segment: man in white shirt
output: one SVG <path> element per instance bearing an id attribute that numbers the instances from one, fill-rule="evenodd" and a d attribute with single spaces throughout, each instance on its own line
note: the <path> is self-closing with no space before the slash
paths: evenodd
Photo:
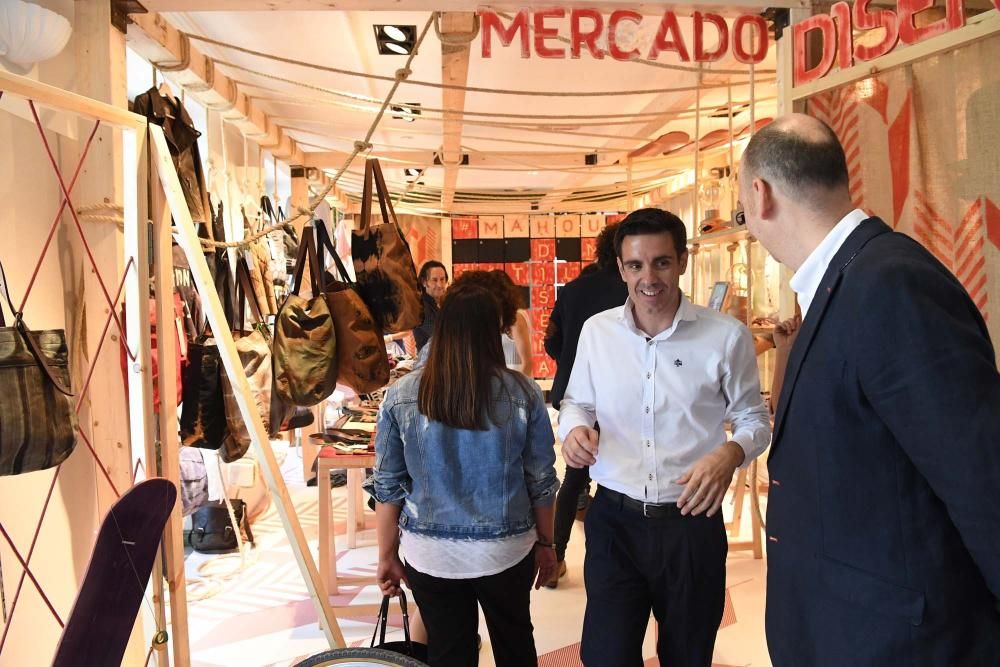
<path id="1" fill-rule="evenodd" d="M 660 625 L 657 652 L 662 665 L 710 666 L 716 634 L 723 613 L 727 543 L 720 506 L 737 467 L 749 465 L 770 443 L 770 422 L 760 394 L 758 370 L 750 331 L 735 319 L 691 303 L 679 290 L 679 279 L 687 267 L 686 232 L 683 222 L 672 213 L 650 208 L 633 212 L 621 222 L 615 241 L 620 273 L 629 290 L 626 304 L 591 317 L 583 327 L 573 370 L 560 408 L 559 429 L 566 463 L 574 467 L 591 466 L 591 476 L 599 486 L 585 522 L 587 542 L 585 581 L 588 598 L 581 653 L 585 665 L 599 667 L 642 665 L 642 644 L 651 610 Z M 726 423 L 732 423 L 733 436 L 727 440 Z"/>
<path id="2" fill-rule="evenodd" d="M 1000 485 L 1000 375 L 985 321 L 960 281 L 923 246 L 854 206 L 843 147 L 830 128 L 809 115 L 793 114 L 779 118 L 755 134 L 744 154 L 738 178 L 748 228 L 776 259 L 795 271 L 791 282 L 804 317 L 790 354 L 778 405 L 769 462 L 770 482 L 767 523 L 768 567 L 766 629 L 770 657 L 775 666 L 996 665 L 1000 657 L 1000 505 L 994 500 Z M 944 222 L 934 233 L 953 234 Z"/>

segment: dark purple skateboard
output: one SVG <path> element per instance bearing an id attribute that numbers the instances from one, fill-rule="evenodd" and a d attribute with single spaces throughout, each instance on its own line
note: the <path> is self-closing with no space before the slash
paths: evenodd
<path id="1" fill-rule="evenodd" d="M 112 506 L 102 524 L 81 588 L 62 634 L 52 667 L 104 667 L 120 664 L 143 599 L 165 524 L 176 501 L 177 492 L 175 485 L 161 477 L 141 482 L 129 490 Z"/>

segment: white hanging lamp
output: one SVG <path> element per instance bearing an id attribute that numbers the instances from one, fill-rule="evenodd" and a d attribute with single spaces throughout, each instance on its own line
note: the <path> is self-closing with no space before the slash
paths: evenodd
<path id="1" fill-rule="evenodd" d="M 3 0 L 0 4 L 0 64 L 17 74 L 27 74 L 36 63 L 44 61 L 56 56 L 62 51 L 69 39 L 72 29 L 70 22 L 59 14 L 36 4 L 19 0 Z"/>

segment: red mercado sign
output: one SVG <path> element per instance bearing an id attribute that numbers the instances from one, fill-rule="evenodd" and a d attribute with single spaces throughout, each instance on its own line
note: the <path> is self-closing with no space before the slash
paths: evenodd
<path id="1" fill-rule="evenodd" d="M 899 42 L 910 45 L 965 26 L 964 0 L 945 0 L 943 18 L 918 27 L 914 21 L 918 14 L 934 6 L 934 0 L 896 0 L 896 11 L 883 8 L 869 10 L 870 0 L 857 0 L 852 7 L 846 2 L 841 1 L 832 5 L 829 14 L 817 14 L 793 26 L 793 51 L 794 85 L 801 85 L 825 76 L 836 62 L 840 69 L 850 68 L 858 61 L 869 61 L 891 52 Z M 807 45 L 811 32 L 818 32 L 822 39 L 822 52 L 818 63 L 811 67 L 807 65 Z M 867 31 L 883 29 L 881 41 L 870 45 L 854 43 L 854 30 Z M 993 0 L 994 5 L 1000 10 L 1000 0 Z"/>
<path id="2" fill-rule="evenodd" d="M 580 58 L 585 48 L 594 59 L 602 59 L 607 55 L 616 60 L 625 61 L 642 58 L 654 60 L 663 52 L 674 52 L 682 62 L 710 62 L 719 60 L 731 50 L 737 61 L 747 64 L 759 64 L 766 58 L 768 50 L 768 27 L 764 18 L 757 15 L 740 15 L 731 27 L 721 15 L 696 11 L 691 16 L 693 23 L 693 42 L 690 50 L 681 31 L 677 14 L 672 11 L 664 11 L 655 37 L 647 53 L 641 53 L 639 49 L 622 50 L 619 43 L 619 28 L 623 22 L 640 26 L 644 15 L 632 10 L 615 10 L 607 19 L 595 9 L 573 9 L 553 8 L 533 12 L 522 8 L 506 26 L 496 12 L 480 9 L 482 58 L 491 58 L 494 35 L 506 47 L 518 38 L 522 58 L 530 58 L 532 46 L 537 57 L 559 59 Z M 545 24 L 549 20 L 554 21 L 569 16 L 569 49 L 560 40 L 559 28 Z M 717 40 L 713 48 L 708 48 L 705 42 L 707 23 Z M 602 36 L 606 36 L 607 52 L 597 42 Z"/>

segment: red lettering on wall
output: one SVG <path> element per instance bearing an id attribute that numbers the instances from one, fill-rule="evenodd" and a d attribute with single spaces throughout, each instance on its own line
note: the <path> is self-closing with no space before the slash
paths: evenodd
<path id="1" fill-rule="evenodd" d="M 533 308 L 539 307 L 548 308 L 554 307 L 555 303 L 555 289 L 554 285 L 542 285 L 531 287 L 531 304 Z"/>
<path id="2" fill-rule="evenodd" d="M 478 237 L 478 218 L 452 218 L 452 239 L 473 239 Z"/>
<path id="3" fill-rule="evenodd" d="M 556 243 L 554 239 L 531 239 L 531 258 L 535 261 L 550 261 L 556 258 Z"/>
<path id="4" fill-rule="evenodd" d="M 945 18 L 921 27 L 916 27 L 913 20 L 917 14 L 934 6 L 934 0 L 897 0 L 900 40 L 905 44 L 912 44 L 964 26 L 965 20 L 962 0 L 945 0 Z"/>
<path id="5" fill-rule="evenodd" d="M 566 262 L 557 264 L 557 282 L 560 284 L 565 284 L 571 281 L 580 275 L 582 267 L 581 262 Z"/>
<path id="6" fill-rule="evenodd" d="M 565 10 L 561 8 L 555 8 L 546 10 L 536 11 L 533 16 L 534 28 L 534 45 L 536 53 L 539 57 L 548 58 L 564 59 L 566 55 L 565 49 L 561 48 L 549 48 L 544 43 L 546 39 L 555 39 L 559 37 L 557 28 L 547 28 L 545 25 L 545 18 L 561 18 L 565 16 Z"/>
<path id="7" fill-rule="evenodd" d="M 766 21 L 763 17 L 756 15 L 741 15 L 735 22 L 733 30 L 733 51 L 737 60 L 744 64 L 760 64 L 765 59 L 768 49 L 768 30 Z M 746 29 L 751 26 L 755 27 L 756 39 L 748 37 Z M 752 53 L 745 47 L 749 46 L 753 49 Z"/>
<path id="8" fill-rule="evenodd" d="M 597 239 L 595 238 L 586 237 L 581 239 L 581 258 L 583 262 L 587 263 L 595 261 L 596 257 L 596 249 Z"/>
<path id="9" fill-rule="evenodd" d="M 729 36 L 728 25 L 722 16 L 710 13 L 704 14 L 696 11 L 693 15 L 694 27 L 694 59 L 698 62 L 710 62 L 719 60 L 726 52 L 729 46 Z M 715 51 L 704 51 L 704 26 L 706 22 L 711 23 L 715 26 L 718 33 L 718 43 Z"/>
<path id="10" fill-rule="evenodd" d="M 555 271 L 554 264 L 549 260 L 544 262 L 531 263 L 531 284 L 536 285 L 555 285 Z"/>
<path id="11" fill-rule="evenodd" d="M 521 58 L 530 58 L 530 50 L 528 24 L 528 9 L 521 9 L 512 21 L 509 28 L 505 28 L 500 18 L 495 12 L 487 10 L 480 11 L 481 31 L 482 35 L 481 44 L 481 57 L 490 59 L 492 48 L 491 35 L 494 30 L 504 46 L 509 46 L 518 32 L 520 32 L 521 52 Z"/>
<path id="12" fill-rule="evenodd" d="M 571 58 L 580 58 L 581 45 L 585 45 L 593 58 L 597 59 L 604 59 L 605 52 L 597 46 L 597 40 L 604 28 L 604 22 L 603 15 L 595 9 L 572 9 L 571 14 Z M 585 17 L 590 19 L 594 22 L 593 29 L 589 32 L 582 32 L 580 20 Z"/>
<path id="13" fill-rule="evenodd" d="M 648 55 L 649 60 L 655 60 L 661 51 L 675 51 L 682 62 L 688 62 L 690 58 L 679 27 L 676 15 L 673 11 L 665 11 Z"/>
<path id="14" fill-rule="evenodd" d="M 793 26 L 793 79 L 794 85 L 802 85 L 826 75 L 833 65 L 835 54 L 836 30 L 832 17 L 824 14 L 819 14 L 810 17 L 803 21 Z M 823 51 L 821 60 L 816 66 L 810 69 L 806 69 L 807 41 L 807 34 L 813 30 L 819 30 L 822 34 Z"/>
<path id="15" fill-rule="evenodd" d="M 835 24 L 837 35 L 837 61 L 839 69 L 846 69 L 854 65 L 853 50 L 853 35 L 851 17 L 851 9 L 847 2 L 840 1 L 831 6 L 830 12 Z"/>
<path id="16" fill-rule="evenodd" d="M 609 21 L 607 39 L 609 52 L 614 59 L 626 61 L 637 58 L 641 55 L 638 50 L 623 51 L 618 47 L 617 40 L 617 32 L 618 24 L 623 21 L 633 22 L 637 25 L 641 24 L 642 19 L 642 15 L 637 12 L 630 10 L 617 10 L 611 13 Z"/>
<path id="17" fill-rule="evenodd" d="M 883 39 L 877 44 L 870 46 L 858 44 L 854 47 L 854 54 L 857 59 L 864 60 L 870 60 L 886 54 L 894 48 L 899 38 L 899 23 L 896 14 L 890 10 L 879 10 L 869 13 L 867 8 L 871 0 L 857 0 L 853 7 L 853 21 L 856 28 L 862 30 L 884 29 Z"/>
<path id="18" fill-rule="evenodd" d="M 527 263 L 509 263 L 504 266 L 507 273 L 516 285 L 527 286 L 531 284 L 531 265 Z"/>

